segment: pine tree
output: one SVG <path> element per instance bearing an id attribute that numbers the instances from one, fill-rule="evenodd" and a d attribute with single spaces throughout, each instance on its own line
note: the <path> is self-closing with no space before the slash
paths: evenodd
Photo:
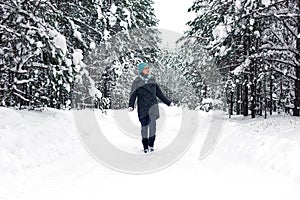
<path id="1" fill-rule="evenodd" d="M 70 86 L 74 80 L 74 71 L 67 58 L 69 54 L 66 38 L 58 31 L 56 27 L 46 21 L 43 10 L 48 8 L 48 18 L 55 18 L 53 11 L 47 2 L 31 1 L 23 1 L 25 2 L 12 1 L 8 2 L 0 1 L 1 11 L 3 18 L 1 22 L 1 48 L 3 52 L 4 62 L 2 76 L 9 76 L 8 81 L 5 81 L 4 86 L 5 90 L 1 97 L 2 105 L 15 105 L 19 107 L 26 106 L 35 107 L 44 105 L 56 107 L 61 107 L 66 106 L 70 99 Z"/>
<path id="2" fill-rule="evenodd" d="M 297 94 L 298 89 L 296 76 L 298 67 L 297 56 L 299 52 L 296 48 L 297 34 L 295 34 L 296 26 L 296 18 L 299 11 L 296 1 L 277 1 L 273 2 L 247 1 L 228 1 L 222 2 L 215 0 L 209 1 L 196 1 L 190 10 L 199 13 L 195 19 L 187 24 L 192 28 L 186 33 L 187 38 L 195 38 L 196 42 L 204 47 L 214 59 L 224 77 L 233 77 L 226 74 L 230 73 L 234 73 L 233 78 L 240 81 L 236 85 L 236 107 L 237 113 L 240 113 L 239 103 L 241 98 L 242 112 L 246 117 L 248 114 L 248 108 L 250 108 L 252 118 L 256 115 L 258 110 L 262 108 L 262 102 L 264 99 L 265 110 L 268 109 L 272 112 L 273 107 L 273 93 L 264 88 L 274 88 L 274 84 L 280 82 L 269 77 L 279 77 L 284 76 L 291 80 L 295 81 L 294 92 Z M 262 91 L 267 92 L 265 96 L 262 95 Z M 295 96 L 295 104 L 297 101 L 297 95 Z M 258 78 L 263 74 L 263 79 Z M 250 99 L 250 107 L 248 104 Z"/>
<path id="3" fill-rule="evenodd" d="M 110 108 L 122 108 L 127 107 L 131 83 L 137 74 L 137 64 L 143 61 L 155 65 L 157 54 L 158 56 L 159 50 L 158 46 L 159 40 L 157 26 L 157 20 L 153 8 L 153 1 L 140 1 L 133 0 L 129 1 L 117 1 L 117 7 L 122 11 L 118 15 L 120 19 L 120 25 L 122 28 L 116 30 L 115 34 L 110 36 L 110 38 L 102 43 L 102 46 L 106 48 L 106 53 L 102 54 L 103 58 L 98 64 L 105 67 L 99 74 L 100 76 L 97 82 L 98 86 L 105 96 L 110 99 Z"/>

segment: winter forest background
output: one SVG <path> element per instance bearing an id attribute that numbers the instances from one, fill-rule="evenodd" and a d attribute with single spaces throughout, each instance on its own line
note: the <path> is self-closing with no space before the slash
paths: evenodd
<path id="1" fill-rule="evenodd" d="M 182 44 L 175 49 L 161 48 L 157 19 L 154 12 L 152 0 L 91 0 L 87 1 L 75 0 L 0 0 L 0 12 L 1 16 L 0 29 L 0 106 L 33 109 L 40 109 L 44 107 L 51 107 L 61 109 L 81 109 L 88 108 L 111 109 L 127 108 L 131 83 L 137 74 L 137 64 L 142 61 L 151 63 L 153 71 L 166 94 L 175 104 L 197 110 L 205 99 L 212 99 L 216 108 L 224 110 L 232 114 L 257 116 L 271 114 L 275 112 L 285 112 L 299 117 L 300 96 L 300 1 L 293 0 L 196 0 L 187 12 L 194 12 L 196 17 L 188 23 L 189 28 L 178 42 Z"/>

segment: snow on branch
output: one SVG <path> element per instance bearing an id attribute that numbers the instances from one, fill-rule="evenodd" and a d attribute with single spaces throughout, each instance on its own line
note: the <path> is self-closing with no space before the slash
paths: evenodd
<path id="1" fill-rule="evenodd" d="M 286 24 L 286 20 L 283 18 L 277 17 L 279 16 L 274 15 L 277 19 L 281 21 L 285 27 L 289 30 L 291 34 L 297 38 L 297 33 L 293 31 L 295 30 L 291 29 L 293 28 L 289 26 L 287 22 Z"/>
<path id="2" fill-rule="evenodd" d="M 293 53 L 297 55 L 300 55 L 300 52 L 295 49 L 287 47 L 282 47 L 278 46 L 274 47 L 267 44 L 266 44 L 262 46 L 258 49 L 264 50 L 268 50 L 283 51 L 288 51 Z"/>
<path id="3" fill-rule="evenodd" d="M 288 74 L 284 71 L 274 65 L 270 66 L 277 72 L 293 80 L 297 80 L 297 77 L 293 75 L 289 74 Z"/>
<path id="4" fill-rule="evenodd" d="M 20 94 L 15 92 L 12 93 L 17 96 L 23 100 L 27 102 L 29 102 L 31 101 Z"/>
<path id="5" fill-rule="evenodd" d="M 49 7 L 63 18 L 67 19 L 68 21 L 71 25 L 73 24 L 72 21 L 73 19 L 73 21 L 78 23 L 84 26 L 93 31 L 102 37 L 102 35 L 99 31 L 85 23 L 80 20 L 76 19 L 72 17 L 65 16 L 62 12 L 58 10 L 52 5 L 51 4 L 50 2 L 46 2 L 46 3 Z"/>
<path id="6" fill-rule="evenodd" d="M 270 58 L 265 58 L 265 60 L 279 63 L 294 67 L 297 68 L 295 67 L 299 67 L 293 63 L 292 63 L 288 61 L 278 59 Z"/>
<path id="7" fill-rule="evenodd" d="M 9 28 L 5 26 L 1 25 L 0 24 L 0 29 L 3 29 L 7 32 L 15 35 L 19 37 L 21 37 L 21 34 L 17 33 L 16 31 Z"/>

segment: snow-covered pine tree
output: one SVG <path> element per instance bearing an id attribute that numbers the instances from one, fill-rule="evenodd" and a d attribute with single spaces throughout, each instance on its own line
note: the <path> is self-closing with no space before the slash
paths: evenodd
<path id="1" fill-rule="evenodd" d="M 245 1 L 223 1 L 213 0 L 207 1 L 201 0 L 196 2 L 189 10 L 198 13 L 196 19 L 187 24 L 192 28 L 185 34 L 191 38 L 196 38 L 196 43 L 200 44 L 209 51 L 210 55 L 214 56 L 216 62 L 220 70 L 224 77 L 228 77 L 225 73 L 233 73 L 238 74 L 237 78 L 242 80 L 242 85 L 237 84 L 236 87 L 238 97 L 236 102 L 240 102 L 238 99 L 242 98 L 242 111 L 244 115 L 248 115 L 248 104 L 249 98 L 251 103 L 250 108 L 252 117 L 254 117 L 258 108 L 257 92 L 262 90 L 262 84 L 257 82 L 259 75 L 264 70 L 264 77 L 278 77 L 277 74 L 293 79 L 293 74 L 297 74 L 297 57 L 298 51 L 296 48 L 297 34 L 293 34 L 297 28 L 295 20 L 299 11 L 297 7 L 298 3 L 294 1 L 276 1 L 272 2 L 266 1 L 249 0 Z M 266 106 L 270 106 L 272 97 L 270 92 L 265 97 L 260 97 L 260 101 L 264 98 Z M 288 73 L 283 74 L 282 68 L 288 68 L 288 66 L 294 66 L 295 68 L 289 68 Z M 278 81 L 270 79 L 270 86 L 273 90 L 273 84 Z M 273 69 L 265 72 L 264 68 Z M 298 86 L 295 87 L 296 94 Z M 273 71 L 271 75 L 269 71 Z"/>
<path id="2" fill-rule="evenodd" d="M 222 86 L 221 81 L 222 77 L 221 77 L 213 60 L 213 57 L 208 54 L 210 53 L 197 43 L 195 43 L 195 38 L 183 37 L 177 42 L 183 43 L 180 49 L 180 53 L 183 58 L 183 63 L 186 63 L 183 67 L 179 69 L 183 74 L 188 81 L 190 85 L 194 88 L 196 94 L 200 101 L 198 102 L 202 102 L 202 100 L 208 98 L 217 99 L 221 100 L 222 96 Z"/>
<path id="3" fill-rule="evenodd" d="M 158 22 L 154 13 L 153 4 L 152 0 L 141 1 L 133 0 L 123 1 L 118 1 L 118 5 L 121 6 L 123 11 L 121 17 L 123 17 L 120 23 L 124 28 L 124 24 L 127 26 L 103 43 L 107 44 L 111 44 L 111 48 L 108 49 L 109 55 L 108 60 L 111 60 L 106 64 L 106 68 L 102 74 L 112 83 L 102 80 L 100 83 L 100 87 L 107 90 L 111 103 L 111 108 L 122 108 L 127 107 L 132 80 L 137 76 L 137 64 L 142 61 L 148 63 L 157 67 L 156 60 L 159 53 L 159 33 L 156 26 Z"/>
<path id="4" fill-rule="evenodd" d="M 274 77 L 269 79 L 268 83 L 272 89 L 279 90 L 272 86 L 278 85 L 283 80 L 290 82 L 294 82 L 294 87 L 288 89 L 290 93 L 293 96 L 291 100 L 288 94 L 287 97 L 285 107 L 294 107 L 294 115 L 297 115 L 297 94 L 299 86 L 297 76 L 297 69 L 299 69 L 299 61 L 297 57 L 299 54 L 299 48 L 297 49 L 297 31 L 297 25 L 299 13 L 299 1 L 288 0 L 290 1 L 277 1 L 273 2 L 263 1 L 259 12 L 254 12 L 254 17 L 262 19 L 266 27 L 260 32 L 261 44 L 255 56 L 263 61 L 264 67 L 268 69 L 265 73 L 266 73 L 268 77 Z M 271 112 L 277 107 L 273 103 L 273 93 L 270 93 L 267 97 L 266 103 L 268 104 L 268 108 Z"/>
<path id="5" fill-rule="evenodd" d="M 105 37 L 105 21 L 102 10 L 106 8 L 106 2 L 98 1 L 77 1 L 53 1 L 51 4 L 57 16 L 55 23 L 60 26 L 60 31 L 66 36 L 69 45 L 68 47 L 72 53 L 71 57 L 73 61 L 72 65 L 74 65 L 77 72 L 75 82 L 72 89 L 73 107 L 94 107 L 96 103 L 98 108 L 103 108 L 107 103 L 107 101 L 96 87 L 95 81 L 93 79 L 90 68 L 92 68 L 89 59 L 92 52 L 96 47 Z"/>
<path id="6" fill-rule="evenodd" d="M 49 2 L 39 1 L 0 1 L 0 11 L 2 16 L 0 29 L 1 37 L 1 52 L 4 62 L 1 73 L 3 93 L 1 95 L 1 99 L 2 105 L 39 107 L 45 105 L 59 108 L 68 106 L 70 103 L 70 96 L 71 86 L 74 80 L 74 70 L 68 57 L 70 54 L 67 45 L 67 41 L 64 35 L 59 32 L 55 22 L 56 18 L 54 9 L 50 6 Z"/>
<path id="7" fill-rule="evenodd" d="M 198 106 L 201 101 L 201 99 L 197 96 L 196 92 L 196 88 L 191 86 L 191 82 L 184 76 L 183 69 L 187 69 L 185 57 L 182 56 L 182 54 L 175 50 L 167 49 L 162 49 L 158 58 L 159 61 L 157 66 L 153 70 L 157 76 L 157 80 L 161 87 L 164 93 L 170 99 L 177 105 L 190 108 L 190 109 L 194 109 Z"/>
<path id="8" fill-rule="evenodd" d="M 91 49 L 95 49 L 95 42 L 103 40 L 105 35 L 103 25 L 101 8 L 103 7 L 100 1 L 35 1 L 18 2 L 20 1 L 1 2 L 1 11 L 4 17 L 1 28 L 1 45 L 4 58 L 4 67 L 6 71 L 2 73 L 7 80 L 4 86 L 6 92 L 2 94 L 2 103 L 11 105 L 22 104 L 45 105 L 58 108 L 74 106 L 78 107 L 77 102 L 71 99 L 87 99 L 91 105 L 96 97 L 101 98 L 101 94 L 95 87 L 95 83 L 90 77 L 85 63 Z M 16 80 L 14 84 L 12 80 Z M 83 79 L 88 81 L 83 82 Z"/>
<path id="9" fill-rule="evenodd" d="M 114 93 L 113 89 L 125 87 L 122 83 L 122 79 L 132 79 L 134 75 L 127 77 L 120 77 L 123 72 L 130 74 L 136 73 L 136 64 L 141 61 L 154 63 L 159 51 L 158 42 L 157 20 L 154 14 L 153 1 L 122 0 L 100 1 L 96 0 L 86 1 L 77 0 L 65 1 L 41 1 L 35 0 L 22 2 L 15 0 L 7 2 L 0 0 L 2 17 L 0 31 L 1 43 L 0 98 L 3 105 L 49 106 L 58 108 L 69 107 L 91 106 L 94 102 L 99 107 L 109 107 L 111 103 L 110 95 Z M 118 79 L 121 87 L 116 87 Z M 114 99 L 121 98 L 117 94 Z"/>

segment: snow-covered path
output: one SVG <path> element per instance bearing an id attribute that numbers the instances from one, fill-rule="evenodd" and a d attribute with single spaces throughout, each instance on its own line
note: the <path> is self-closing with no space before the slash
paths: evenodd
<path id="1" fill-rule="evenodd" d="M 173 165 L 155 173 L 139 175 L 134 175 L 117 172 L 98 163 L 86 150 L 82 145 L 79 139 L 73 117 L 72 112 L 52 110 L 41 112 L 16 111 L 11 109 L 0 108 L 0 157 L 1 161 L 0 170 L 0 199 L 22 199 L 27 200 L 44 199 L 118 199 L 122 198 L 139 199 L 164 199 L 168 198 L 185 199 L 268 199 L 293 200 L 300 199 L 299 187 L 300 183 L 300 138 L 299 133 L 300 119 L 286 116 L 277 116 L 271 117 L 267 120 L 257 119 L 239 119 L 225 120 L 221 137 L 214 151 L 203 160 L 199 160 L 199 154 L 211 122 L 212 113 L 199 112 L 199 120 L 198 135 L 189 150 Z M 133 152 L 141 151 L 140 140 L 118 135 L 118 127 L 114 125 L 112 111 L 108 111 L 108 115 L 102 115 L 99 111 L 95 111 L 99 117 L 98 121 L 104 132 L 107 139 L 124 151 Z M 181 114 L 179 108 L 166 108 L 166 122 L 158 129 L 157 154 L 163 149 L 175 138 Z M 130 117 L 135 121 L 135 114 Z"/>

